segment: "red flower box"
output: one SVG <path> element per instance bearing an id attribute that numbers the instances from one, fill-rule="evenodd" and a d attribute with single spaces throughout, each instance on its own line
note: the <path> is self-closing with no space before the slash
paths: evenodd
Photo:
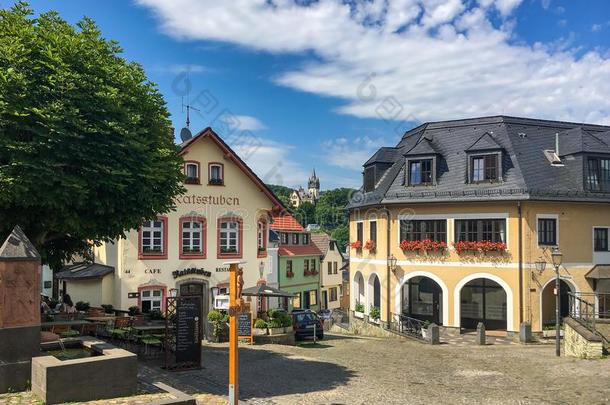
<path id="1" fill-rule="evenodd" d="M 359 250 L 362 249 L 362 241 L 356 240 L 358 241 L 355 241 L 350 244 L 351 248 Z"/>
<path id="2" fill-rule="evenodd" d="M 458 254 L 479 252 L 505 252 L 507 248 L 506 244 L 502 242 L 482 241 L 461 241 L 457 242 L 454 242 L 453 245 Z"/>
<path id="3" fill-rule="evenodd" d="M 443 251 L 447 248 L 447 244 L 444 242 L 439 242 L 427 239 L 422 241 L 416 240 L 404 240 L 400 242 L 400 247 L 402 251 L 409 252 L 420 251 L 425 252 L 429 252 L 431 251 L 436 252 Z"/>
<path id="4" fill-rule="evenodd" d="M 291 278 L 292 278 L 294 277 L 294 273 L 291 271 L 290 271 L 286 273 L 286 277 Z"/>
<path id="5" fill-rule="evenodd" d="M 365 249 L 371 251 L 375 251 L 376 247 L 376 244 L 374 240 L 367 240 L 364 246 Z"/>

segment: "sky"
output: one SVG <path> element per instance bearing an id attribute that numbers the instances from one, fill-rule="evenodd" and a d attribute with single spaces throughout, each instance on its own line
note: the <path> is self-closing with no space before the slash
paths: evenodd
<path id="1" fill-rule="evenodd" d="M 106 38 L 120 42 L 126 59 L 139 62 L 164 96 L 176 131 L 176 143 L 187 116 L 182 104 L 192 104 L 190 127 L 193 133 L 211 125 L 265 182 L 293 187 L 304 185 L 314 167 L 324 189 L 360 186 L 363 163 L 381 146 L 394 146 L 405 131 L 424 122 L 500 114 L 610 125 L 610 0 L 383 0 L 355 1 L 337 0 L 116 0 L 94 1 L 72 0 L 54 1 L 34 0 L 29 3 L 36 13 L 53 10 L 73 24 L 85 15 L 94 19 Z M 10 6 L 13 1 L 0 0 L 0 7 Z"/>

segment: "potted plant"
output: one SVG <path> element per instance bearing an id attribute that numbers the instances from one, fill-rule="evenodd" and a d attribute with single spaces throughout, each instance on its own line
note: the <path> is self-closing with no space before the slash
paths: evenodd
<path id="1" fill-rule="evenodd" d="M 428 338 L 428 328 L 430 325 L 431 324 L 430 321 L 426 320 L 427 321 L 424 321 L 421 328 L 421 332 L 422 338 L 427 340 Z"/>
<path id="2" fill-rule="evenodd" d="M 363 241 L 357 240 L 350 244 L 351 248 L 355 249 L 355 250 L 359 251 L 361 250 L 363 245 L 362 242 Z"/>
<path id="3" fill-rule="evenodd" d="M 260 319 L 260 318 L 255 321 L 253 335 L 258 336 L 267 335 L 267 322 L 263 319 Z"/>
<path id="4" fill-rule="evenodd" d="M 380 316 L 380 309 L 377 307 L 371 306 L 371 307 L 369 311 L 369 320 L 370 318 L 373 322 L 374 323 L 379 324 Z"/>
<path id="5" fill-rule="evenodd" d="M 363 319 L 364 317 L 364 304 L 358 303 L 355 305 L 354 316 L 357 318 Z"/>
<path id="6" fill-rule="evenodd" d="M 269 335 L 274 335 L 283 334 L 284 332 L 284 328 L 280 319 L 270 319 L 267 323 Z"/>
<path id="7" fill-rule="evenodd" d="M 216 343 L 222 342 L 225 334 L 226 328 L 227 317 L 220 312 L 216 310 L 211 310 L 208 314 L 207 318 L 212 327 L 212 341 Z"/>
<path id="8" fill-rule="evenodd" d="M 81 313 L 84 313 L 88 311 L 90 307 L 90 305 L 88 302 L 78 301 L 80 302 L 76 302 L 75 307 L 76 310 Z"/>
<path id="9" fill-rule="evenodd" d="M 368 250 L 370 253 L 374 253 L 376 250 L 376 242 L 373 240 L 367 240 L 364 246 L 364 249 Z"/>
<path id="10" fill-rule="evenodd" d="M 292 318 L 290 315 L 286 314 L 282 314 L 280 318 L 281 324 L 284 330 L 284 333 L 289 333 L 292 329 Z"/>
<path id="11" fill-rule="evenodd" d="M 101 306 L 104 310 L 105 314 L 114 314 L 113 304 L 102 304 Z"/>

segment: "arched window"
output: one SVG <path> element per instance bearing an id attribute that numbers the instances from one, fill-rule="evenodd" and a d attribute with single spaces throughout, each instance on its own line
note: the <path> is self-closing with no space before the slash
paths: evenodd
<path id="1" fill-rule="evenodd" d="M 202 258 L 206 258 L 206 244 L 207 240 L 206 235 L 206 221 L 204 217 L 187 217 L 180 219 L 180 236 L 179 234 L 180 246 L 179 257 L 183 259 Z"/>
<path id="2" fill-rule="evenodd" d="M 257 224 L 257 255 L 260 259 L 260 257 L 266 257 L 267 235 L 267 223 L 263 220 L 259 220 Z"/>

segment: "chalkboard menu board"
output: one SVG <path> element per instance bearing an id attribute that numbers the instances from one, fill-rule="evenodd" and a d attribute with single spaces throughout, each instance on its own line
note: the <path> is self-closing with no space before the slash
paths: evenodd
<path id="1" fill-rule="evenodd" d="M 201 297 L 197 296 L 187 296 L 185 297 L 179 297 L 177 301 L 175 325 L 176 341 L 176 363 L 185 363 L 199 366 L 201 358 L 201 345 L 200 326 L 202 321 L 201 316 Z"/>
<path id="2" fill-rule="evenodd" d="M 250 311 L 249 312 L 241 313 L 237 314 L 237 327 L 238 337 L 246 337 L 251 338 L 252 332 L 252 320 Z"/>

